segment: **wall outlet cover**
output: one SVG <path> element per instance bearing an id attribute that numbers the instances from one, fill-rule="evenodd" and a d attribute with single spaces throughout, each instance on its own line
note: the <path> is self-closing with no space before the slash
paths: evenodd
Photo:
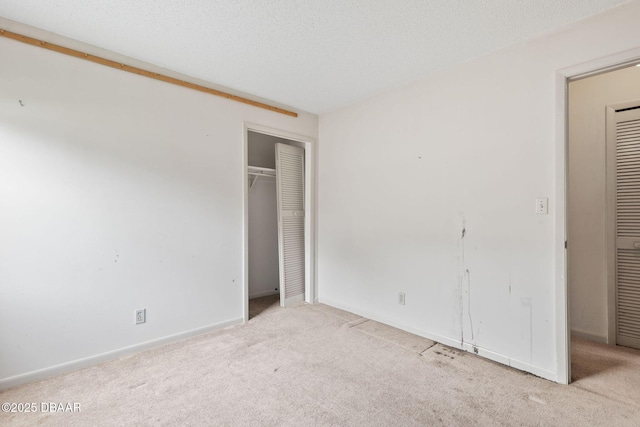
<path id="1" fill-rule="evenodd" d="M 544 215 L 548 214 L 548 198 L 544 197 L 540 197 L 542 198 L 536 198 L 535 201 L 535 213 L 539 215 Z"/>
<path id="2" fill-rule="evenodd" d="M 141 324 L 146 322 L 146 309 L 140 309 L 135 311 L 135 324 Z"/>

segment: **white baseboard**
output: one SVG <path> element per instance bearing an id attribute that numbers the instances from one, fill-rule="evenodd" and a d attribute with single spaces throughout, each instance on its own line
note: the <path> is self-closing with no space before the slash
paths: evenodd
<path id="1" fill-rule="evenodd" d="M 2 379 L 0 379 L 0 391 L 8 389 L 19 385 L 44 379 L 83 368 L 96 365 L 107 361 L 124 357 L 145 350 L 157 347 L 214 330 L 243 323 L 243 318 L 230 319 L 231 320 L 207 326 L 152 340 L 130 346 L 107 352 L 37 370 Z"/>
<path id="2" fill-rule="evenodd" d="M 528 372 L 545 379 L 555 382 L 560 382 L 557 373 L 507 356 L 460 340 L 436 334 L 413 327 L 407 326 L 385 317 L 372 312 L 323 298 L 318 302 L 347 311 L 390 326 L 394 327 L 448 346 L 458 348 L 485 358 L 514 368 L 523 371 Z"/>
<path id="3" fill-rule="evenodd" d="M 279 291 L 274 290 L 270 290 L 268 291 L 264 291 L 252 293 L 249 293 L 249 299 L 253 299 L 261 297 L 279 294 Z"/>
<path id="4" fill-rule="evenodd" d="M 608 344 L 608 337 L 605 335 L 595 334 L 581 330 L 572 328 L 571 331 L 571 335 L 589 340 L 594 342 Z"/>

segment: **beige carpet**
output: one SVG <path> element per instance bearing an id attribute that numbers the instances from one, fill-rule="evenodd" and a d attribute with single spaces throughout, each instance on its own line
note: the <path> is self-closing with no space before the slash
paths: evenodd
<path id="1" fill-rule="evenodd" d="M 250 323 L 206 334 L 129 357 L 13 389 L 0 393 L 0 402 L 78 402 L 82 411 L 78 413 L 0 413 L 0 425 L 25 426 L 42 425 L 87 426 L 112 425 L 229 426 L 248 425 L 261 426 L 300 425 L 371 426 L 470 425 L 541 426 L 640 426 L 640 351 L 611 348 L 577 340 L 573 344 L 574 384 L 562 386 L 324 305 L 303 305 L 287 309 L 278 308 L 273 297 L 252 301 Z"/>

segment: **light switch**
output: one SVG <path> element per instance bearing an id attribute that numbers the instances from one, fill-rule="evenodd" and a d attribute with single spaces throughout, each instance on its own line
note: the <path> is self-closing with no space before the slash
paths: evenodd
<path id="1" fill-rule="evenodd" d="M 537 214 L 541 214 L 545 215 L 548 214 L 548 198 L 536 198 L 535 203 L 535 213 Z"/>

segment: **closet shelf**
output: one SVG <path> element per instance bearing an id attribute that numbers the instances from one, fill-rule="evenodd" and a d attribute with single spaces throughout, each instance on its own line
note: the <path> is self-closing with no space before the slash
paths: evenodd
<path id="1" fill-rule="evenodd" d="M 253 180 L 251 182 L 250 189 L 252 188 L 259 177 L 264 177 L 275 178 L 276 174 L 275 169 L 259 167 L 252 166 L 248 166 L 248 175 L 253 176 Z"/>

